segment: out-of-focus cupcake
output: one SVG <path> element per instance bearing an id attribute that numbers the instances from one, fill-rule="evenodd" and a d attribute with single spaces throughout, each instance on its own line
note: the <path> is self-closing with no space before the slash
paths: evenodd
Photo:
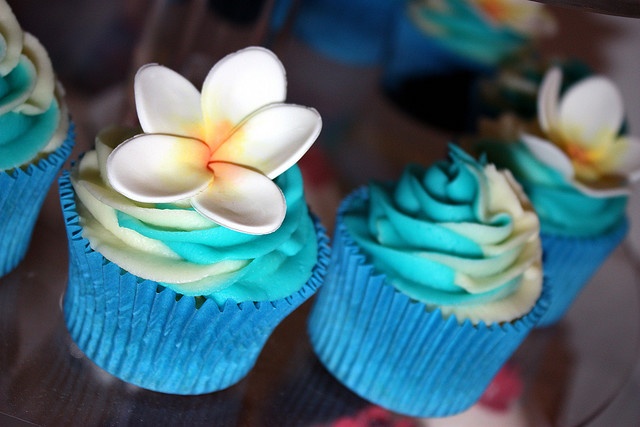
<path id="1" fill-rule="evenodd" d="M 587 64 L 577 58 L 546 58 L 540 53 L 528 52 L 512 58 L 500 67 L 497 73 L 479 80 L 476 101 L 477 115 L 480 120 L 488 118 L 496 119 L 507 113 L 513 114 L 524 120 L 533 120 L 537 115 L 537 100 L 538 92 L 546 71 L 552 67 L 562 68 L 563 74 L 563 86 L 568 86 L 593 74 L 593 69 Z"/>
<path id="2" fill-rule="evenodd" d="M 303 0 L 295 2 L 288 0 L 277 0 L 271 24 L 275 31 L 285 26 L 287 19 L 291 20 L 292 34 L 313 49 L 330 59 L 357 67 L 379 65 L 384 58 L 390 27 L 395 10 L 402 7 L 403 0 L 352 0 L 348 2 L 337 0 Z"/>
<path id="3" fill-rule="evenodd" d="M 490 161 L 502 167 L 510 169 L 529 197 L 540 218 L 545 284 L 552 290 L 552 304 L 540 323 L 544 326 L 553 324 L 560 320 L 581 290 L 609 255 L 625 237 L 628 227 L 626 215 L 628 184 L 640 167 L 640 140 L 624 133 L 624 107 L 622 97 L 614 83 L 605 77 L 597 75 L 589 76 L 562 90 L 562 71 L 553 67 L 545 76 L 540 88 L 537 101 L 538 110 L 537 123 L 522 122 L 511 116 L 504 116 L 497 122 L 485 123 L 477 150 L 487 155 Z"/>
<path id="4" fill-rule="evenodd" d="M 535 51 L 535 42 L 541 37 L 554 32 L 555 24 L 543 5 L 525 0 L 468 0 L 454 1 L 410 0 L 402 11 L 396 14 L 387 57 L 384 63 L 383 84 L 386 94 L 402 109 L 414 117 L 431 125 L 454 132 L 469 131 L 475 124 L 477 85 L 480 78 L 495 74 L 503 64 L 523 51 Z"/>
<path id="5" fill-rule="evenodd" d="M 498 172 L 493 166 L 479 163 L 455 146 L 451 146 L 448 160 L 435 163 L 432 167 L 408 166 L 398 183 L 374 184 L 353 193 L 344 200 L 339 210 L 329 272 L 310 315 L 309 332 L 314 350 L 327 369 L 351 390 L 370 401 L 400 414 L 424 417 L 446 416 L 461 412 L 477 401 L 494 376 L 536 323 L 546 308 L 548 295 L 542 293 L 541 255 L 538 219 L 509 173 Z"/>
<path id="6" fill-rule="evenodd" d="M 61 178 L 61 199 L 70 246 L 70 273 L 64 301 L 65 320 L 74 341 L 91 360 L 111 374 L 143 388 L 175 394 L 201 394 L 226 388 L 246 376 L 275 326 L 320 287 L 328 260 L 328 248 L 323 226 L 309 213 L 304 197 L 302 177 L 296 163 L 316 139 L 322 122 L 314 109 L 283 103 L 286 94 L 284 69 L 275 55 L 266 49 L 253 47 L 231 54 L 214 66 L 204 82 L 202 93 L 180 75 L 160 65 L 143 66 L 135 77 L 136 106 L 144 134 L 116 128 L 99 133 L 95 150 L 86 153 L 70 173 Z"/>
<path id="7" fill-rule="evenodd" d="M 45 49 L 35 37 L 23 31 L 9 6 L 4 0 L 0 0 L 0 108 L 0 276 L 5 275 L 16 267 L 24 257 L 28 248 L 35 223 L 48 190 L 71 151 L 74 141 L 74 137 L 62 91 L 56 80 L 50 59 Z"/>

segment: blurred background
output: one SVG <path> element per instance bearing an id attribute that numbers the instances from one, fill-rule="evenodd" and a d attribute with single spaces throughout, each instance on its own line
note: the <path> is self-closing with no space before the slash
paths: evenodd
<path id="1" fill-rule="evenodd" d="M 475 113 L 467 108 L 478 76 L 489 79 L 496 73 L 493 58 L 453 59 L 446 66 L 457 71 L 454 79 L 438 79 L 412 86 L 397 85 L 406 69 L 427 59 L 422 46 L 401 44 L 409 4 L 418 8 L 429 2 L 396 0 L 95 0 L 8 0 L 23 28 L 37 36 L 48 51 L 60 81 L 64 86 L 78 133 L 77 144 L 71 159 L 90 148 L 98 130 L 113 123 L 135 124 L 132 81 L 138 66 L 155 61 L 181 72 L 199 87 L 207 71 L 221 57 L 249 45 L 265 45 L 277 53 L 288 72 L 288 101 L 318 108 L 325 124 L 320 140 L 301 162 L 311 206 L 331 229 L 336 205 L 344 193 L 370 179 L 393 178 L 408 161 L 429 162 L 442 157 L 447 142 L 473 134 Z M 624 97 L 629 133 L 640 136 L 640 18 L 592 12 L 579 7 L 562 7 L 554 1 L 544 7 L 544 18 L 533 32 L 524 37 L 529 55 L 544 64 L 552 58 L 559 61 L 577 60 L 592 72 L 608 75 L 619 86 Z M 624 392 L 633 397 L 616 406 L 595 425 L 639 425 L 640 408 L 628 402 L 640 396 L 640 373 L 637 368 Z M 635 183 L 629 205 L 631 223 L 630 248 L 640 257 L 640 183 Z M 480 50 L 500 54 L 497 43 L 487 43 Z M 495 40 L 514 42 L 513 34 L 498 33 Z M 471 43 L 457 48 L 477 53 L 478 49 Z M 57 195 L 53 195 L 48 203 L 57 207 Z M 454 122 L 446 120 L 452 117 L 462 119 Z"/>

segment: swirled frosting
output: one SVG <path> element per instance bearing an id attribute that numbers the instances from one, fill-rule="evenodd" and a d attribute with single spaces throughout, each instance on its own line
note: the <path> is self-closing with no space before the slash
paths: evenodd
<path id="1" fill-rule="evenodd" d="M 61 94 L 56 85 L 55 78 L 50 60 L 46 51 L 36 38 L 22 30 L 6 1 L 0 1 L 0 170 L 8 170 L 25 165 L 54 150 L 62 144 L 68 128 L 68 119 L 64 104 L 59 101 Z"/>
<path id="2" fill-rule="evenodd" d="M 264 235 L 252 235 L 225 228 L 199 214 L 188 204 L 173 203 L 159 204 L 136 202 L 115 191 L 106 180 L 106 159 L 118 144 L 135 134 L 132 130 L 113 128 L 102 132 L 97 138 L 95 150 L 86 153 L 72 172 L 71 178 L 77 197 L 78 210 L 84 235 L 89 241 L 92 248 L 125 270 L 142 278 L 156 281 L 180 294 L 194 296 L 205 296 L 222 305 L 228 298 L 235 301 L 266 301 L 286 297 L 299 289 L 309 278 L 316 259 L 317 249 L 314 225 L 309 215 L 303 192 L 302 176 L 296 165 L 274 180 L 286 198 L 287 210 L 282 226 L 272 233 Z"/>
<path id="3" fill-rule="evenodd" d="M 478 144 L 478 150 L 486 154 L 493 163 L 509 169 L 522 186 L 540 218 L 541 230 L 544 233 L 577 237 L 595 236 L 611 230 L 624 218 L 628 197 L 622 194 L 610 197 L 593 197 L 581 191 L 556 170 L 535 158 L 523 143 L 516 140 L 510 143 L 503 141 L 485 140 Z"/>
<path id="4" fill-rule="evenodd" d="M 538 92 L 537 103 L 537 124 L 520 122 L 513 116 L 504 115 L 496 122 L 486 121 L 481 128 L 478 151 L 486 153 L 491 161 L 499 166 L 510 169 L 523 186 L 541 218 L 542 232 L 577 237 L 595 236 L 610 231 L 624 219 L 629 183 L 640 176 L 640 139 L 626 132 L 624 124 L 624 106 L 621 93 L 614 83 L 604 76 L 591 75 L 571 84 L 562 92 L 563 73 L 559 67 L 547 70 Z"/>
<path id="5" fill-rule="evenodd" d="M 460 322 L 469 319 L 474 323 L 511 321 L 527 313 L 534 305 L 541 292 L 541 256 L 538 219 L 517 185 L 508 172 L 498 172 L 493 165 L 483 166 L 458 148 L 451 146 L 449 160 L 439 162 L 428 168 L 413 165 L 407 168 L 398 182 L 385 184 L 374 183 L 369 186 L 369 199 L 354 203 L 346 212 L 344 218 L 345 225 L 373 264 L 386 275 L 388 281 L 398 290 L 430 307 L 439 307 L 445 315 L 455 315 Z"/>
<path id="6" fill-rule="evenodd" d="M 476 0 L 449 2 L 425 0 L 413 0 L 408 3 L 409 14 L 416 26 L 451 50 L 466 58 L 471 59 L 486 66 L 495 66 L 506 57 L 529 43 L 535 38 L 555 31 L 555 24 L 542 5 L 520 0 Z"/>

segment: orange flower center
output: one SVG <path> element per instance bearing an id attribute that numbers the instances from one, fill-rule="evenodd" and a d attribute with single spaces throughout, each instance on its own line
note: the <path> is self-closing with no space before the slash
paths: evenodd
<path id="1" fill-rule="evenodd" d="M 478 0 L 478 3 L 482 10 L 495 21 L 499 22 L 504 20 L 507 15 L 508 11 L 508 7 L 500 0 Z"/>
<path id="2" fill-rule="evenodd" d="M 567 144 L 566 148 L 566 152 L 570 159 L 574 162 L 581 165 L 588 165 L 592 163 L 590 152 L 586 149 L 576 144 Z"/>

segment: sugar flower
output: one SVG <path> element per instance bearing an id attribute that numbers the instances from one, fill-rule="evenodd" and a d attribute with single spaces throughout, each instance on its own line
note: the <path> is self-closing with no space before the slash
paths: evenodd
<path id="1" fill-rule="evenodd" d="M 522 140 L 536 158 L 556 170 L 581 191 L 595 197 L 607 197 L 626 194 L 628 190 L 628 181 L 637 177 L 640 170 L 640 138 L 620 134 L 624 119 L 624 111 L 622 97 L 616 86 L 608 79 L 602 76 L 590 76 L 573 85 L 560 97 L 562 74 L 559 68 L 553 68 L 545 75 L 538 94 L 538 122 L 543 134 L 539 136 L 532 133 L 523 133 Z"/>
<path id="2" fill-rule="evenodd" d="M 504 26 L 510 28 L 522 34 L 533 35 L 552 35 L 555 31 L 555 22 L 548 13 L 543 4 L 538 3 L 527 0 L 470 0 L 470 4 L 475 7 L 491 22 L 497 26 Z"/>
<path id="3" fill-rule="evenodd" d="M 321 118 L 315 109 L 283 103 L 286 93 L 286 81 L 284 67 L 272 52 L 264 48 L 250 47 L 225 57 L 211 69 L 203 84 L 202 94 L 186 79 L 170 69 L 154 64 L 143 66 L 135 76 L 134 91 L 138 117 L 144 133 L 130 138 L 115 148 L 107 160 L 107 174 L 110 185 L 128 198 L 143 203 L 171 203 L 188 201 L 198 212 L 225 227 L 252 234 L 265 234 L 275 231 L 283 221 L 286 211 L 285 199 L 280 189 L 272 180 L 297 162 L 316 140 L 321 128 Z"/>

